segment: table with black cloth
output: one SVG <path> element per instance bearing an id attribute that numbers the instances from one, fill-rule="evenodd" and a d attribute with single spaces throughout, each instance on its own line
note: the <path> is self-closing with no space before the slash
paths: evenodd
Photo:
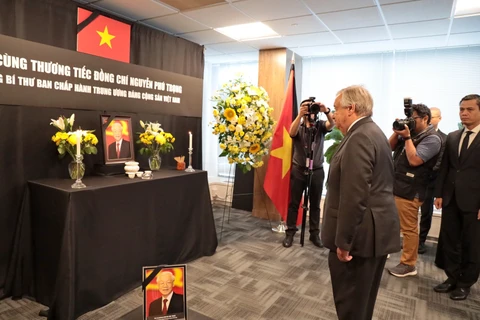
<path id="1" fill-rule="evenodd" d="M 19 222 L 16 239 L 17 245 L 14 261 L 13 292 L 30 295 L 50 308 L 49 319 L 74 319 L 87 312 L 107 304 L 141 284 L 143 266 L 185 263 L 200 257 L 215 254 L 217 242 L 206 171 L 199 171 L 192 173 L 165 169 L 155 172 L 152 180 L 130 179 L 125 176 L 99 177 L 86 177 L 83 181 L 88 188 L 82 189 L 71 189 L 72 180 L 49 179 L 28 181 L 29 194 L 25 197 L 22 217 Z M 31 281 L 28 261 L 32 262 Z"/>

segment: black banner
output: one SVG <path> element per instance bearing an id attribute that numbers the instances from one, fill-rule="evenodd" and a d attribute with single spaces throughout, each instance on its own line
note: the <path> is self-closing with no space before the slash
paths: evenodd
<path id="1" fill-rule="evenodd" d="M 129 64 L 10 37 L 0 34 L 0 104 L 79 109 L 89 109 L 105 111 L 158 113 L 182 116 L 201 117 L 203 80 L 196 78 L 136 65 Z"/>

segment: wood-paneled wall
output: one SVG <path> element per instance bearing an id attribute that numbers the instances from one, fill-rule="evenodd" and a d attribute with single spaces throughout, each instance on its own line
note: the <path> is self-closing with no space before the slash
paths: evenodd
<path id="1" fill-rule="evenodd" d="M 278 121 L 282 110 L 285 94 L 286 85 L 288 81 L 288 76 L 291 64 L 292 52 L 285 48 L 280 48 L 276 49 L 262 50 L 259 53 L 258 85 L 263 87 L 268 92 L 270 100 L 269 105 L 274 109 L 273 114 L 275 121 Z M 252 214 L 253 216 L 274 221 L 280 221 L 280 215 L 269 198 L 266 194 L 263 188 L 263 184 L 268 164 L 269 156 L 264 156 L 265 165 L 255 170 L 253 207 Z"/>

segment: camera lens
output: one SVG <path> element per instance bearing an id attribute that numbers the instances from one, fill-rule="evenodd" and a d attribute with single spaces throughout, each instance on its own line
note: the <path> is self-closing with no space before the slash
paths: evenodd
<path id="1" fill-rule="evenodd" d="M 319 113 L 320 109 L 320 106 L 317 104 L 311 104 L 309 107 L 309 113 L 315 114 Z"/>
<path id="2" fill-rule="evenodd" d="M 405 121 L 403 120 L 398 120 L 394 121 L 393 125 L 393 129 L 399 131 L 405 130 Z"/>

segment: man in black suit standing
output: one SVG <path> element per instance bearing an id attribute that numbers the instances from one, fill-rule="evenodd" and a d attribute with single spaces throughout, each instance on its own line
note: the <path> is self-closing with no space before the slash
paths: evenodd
<path id="1" fill-rule="evenodd" d="M 436 181 L 441 162 L 442 157 L 445 146 L 447 135 L 441 131 L 438 127 L 438 125 L 442 118 L 440 109 L 435 107 L 430 108 L 431 114 L 431 119 L 430 123 L 436 131 L 442 140 L 442 145 L 440 153 L 438 157 L 437 162 L 434 167 L 430 179 L 426 192 L 425 199 L 421 207 L 421 218 L 420 223 L 419 242 L 418 253 L 423 255 L 426 251 L 426 247 L 425 243 L 426 239 L 431 227 L 433 213 L 434 199 L 433 194 Z"/>
<path id="2" fill-rule="evenodd" d="M 127 159 L 131 157 L 130 142 L 124 139 L 122 134 L 123 128 L 119 122 L 115 122 L 111 125 L 111 129 L 115 142 L 111 143 L 108 148 L 108 159 Z"/>
<path id="3" fill-rule="evenodd" d="M 176 294 L 173 290 L 173 286 L 175 279 L 175 277 L 173 273 L 169 271 L 160 271 L 156 278 L 159 290 L 162 296 L 162 297 L 155 300 L 150 303 L 149 310 L 149 317 L 155 316 L 170 315 L 176 314 L 178 319 L 184 318 L 184 302 L 183 295 Z M 174 319 L 173 317 L 168 319 Z"/>
<path id="4" fill-rule="evenodd" d="M 387 255 L 400 250 L 400 236 L 399 219 L 393 195 L 394 172 L 390 146 L 383 132 L 372 120 L 373 101 L 369 92 L 361 86 L 352 86 L 341 90 L 336 97 L 334 105 L 335 109 L 334 118 L 336 125 L 344 135 L 343 139 L 331 161 L 327 185 L 327 192 L 324 210 L 324 219 L 321 235 L 323 243 L 330 251 L 328 259 L 334 298 L 337 314 L 340 320 L 354 319 L 359 320 L 371 319 Z"/>
<path id="5" fill-rule="evenodd" d="M 470 94 L 460 100 L 460 117 L 464 128 L 451 133 L 447 137 L 446 146 L 435 191 L 435 208 L 442 208 L 442 217 L 440 239 L 443 245 L 444 269 L 448 279 L 434 288 L 436 292 L 445 293 L 450 292 L 450 298 L 454 300 L 463 300 L 467 298 L 470 292 L 470 288 L 478 279 L 480 271 L 480 154 L 480 95 Z"/>

